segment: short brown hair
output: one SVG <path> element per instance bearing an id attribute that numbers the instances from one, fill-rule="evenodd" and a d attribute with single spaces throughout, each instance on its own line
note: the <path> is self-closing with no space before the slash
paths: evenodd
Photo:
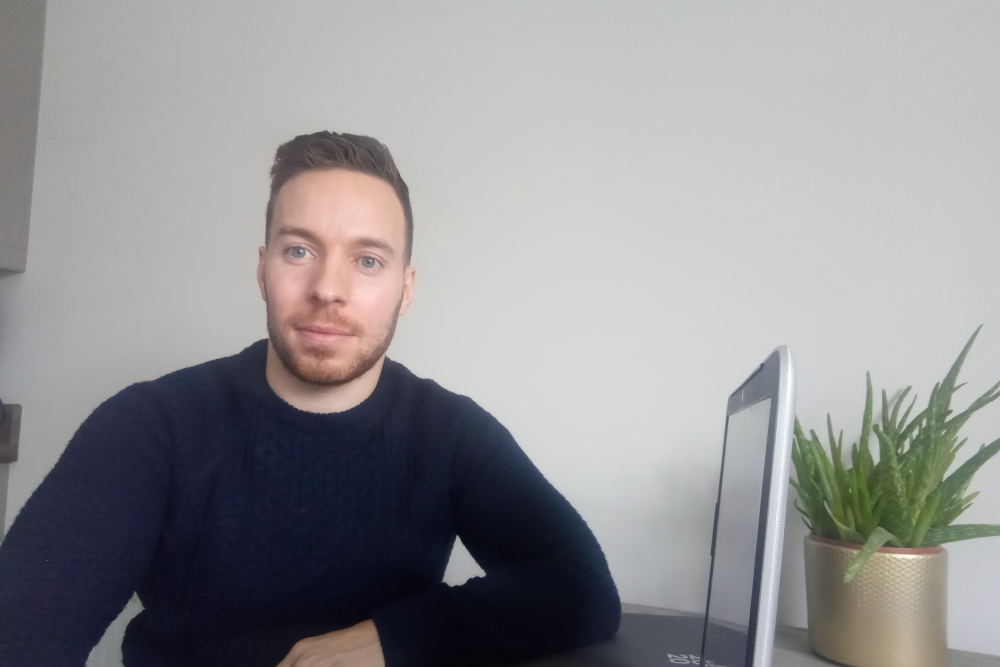
<path id="1" fill-rule="evenodd" d="M 405 215 L 405 263 L 409 265 L 412 249 L 413 227 L 412 213 L 407 185 L 402 178 L 387 147 L 375 139 L 368 136 L 321 131 L 307 135 L 301 135 L 278 147 L 271 170 L 271 187 L 266 212 L 265 246 L 269 241 L 275 202 L 280 189 L 288 180 L 305 171 L 324 169 L 342 169 L 365 174 L 381 179 L 392 186 L 398 197 Z"/>

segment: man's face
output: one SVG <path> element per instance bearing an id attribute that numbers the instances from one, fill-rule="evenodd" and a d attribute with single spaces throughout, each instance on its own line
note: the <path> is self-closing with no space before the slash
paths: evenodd
<path id="1" fill-rule="evenodd" d="M 290 179 L 281 187 L 275 202 L 270 239 L 267 247 L 261 247 L 257 276 L 262 295 L 267 305 L 267 325 L 272 347 L 290 373 L 302 381 L 319 386 L 345 384 L 367 372 L 382 358 L 391 341 L 398 316 L 404 313 L 413 297 L 414 269 L 404 264 L 405 218 L 401 203 L 391 185 L 375 177 L 340 169 L 306 171 Z"/>

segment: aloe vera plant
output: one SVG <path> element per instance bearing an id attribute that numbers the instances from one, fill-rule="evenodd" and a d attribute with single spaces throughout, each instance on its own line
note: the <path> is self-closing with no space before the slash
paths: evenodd
<path id="1" fill-rule="evenodd" d="M 899 414 L 912 387 L 908 387 L 892 402 L 883 389 L 881 397 L 881 424 L 873 424 L 873 397 L 871 375 L 867 373 L 867 395 L 859 442 L 851 446 L 851 468 L 844 467 L 843 431 L 835 438 L 831 417 L 827 414 L 827 427 L 831 457 L 827 455 L 819 438 L 812 429 L 807 437 L 796 418 L 792 454 L 797 480 L 790 480 L 803 504 L 794 503 L 812 534 L 865 545 L 849 564 L 843 581 L 849 582 L 871 556 L 884 545 L 911 548 L 933 546 L 954 541 L 1000 535 L 1000 525 L 974 524 L 952 525 L 979 493 L 966 494 L 972 477 L 984 463 L 1000 451 L 1000 438 L 984 446 L 950 474 L 946 474 L 967 439 L 959 440 L 959 431 L 974 413 L 1000 397 L 1000 381 L 957 415 L 951 408 L 952 397 L 963 385 L 956 384 L 962 365 L 982 326 L 978 327 L 943 380 L 934 386 L 925 409 L 909 418 L 916 403 L 916 395 Z M 872 432 L 878 441 L 879 462 L 875 462 L 869 446 Z"/>

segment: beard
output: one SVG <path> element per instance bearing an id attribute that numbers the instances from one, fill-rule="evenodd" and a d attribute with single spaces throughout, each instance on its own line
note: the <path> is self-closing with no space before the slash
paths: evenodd
<path id="1" fill-rule="evenodd" d="M 272 346 L 281 362 L 294 377 L 307 384 L 319 386 L 333 386 L 346 384 L 365 374 L 380 360 L 390 346 L 395 330 L 402 302 L 402 296 L 388 321 L 384 322 L 376 331 L 370 333 L 359 323 L 345 317 L 335 310 L 320 310 L 294 317 L 284 327 L 275 319 L 268 302 L 267 307 L 267 329 Z M 307 323 L 334 327 L 357 337 L 362 347 L 352 358 L 339 360 L 335 357 L 345 353 L 322 346 L 306 344 L 302 350 L 293 350 L 284 332 Z"/>

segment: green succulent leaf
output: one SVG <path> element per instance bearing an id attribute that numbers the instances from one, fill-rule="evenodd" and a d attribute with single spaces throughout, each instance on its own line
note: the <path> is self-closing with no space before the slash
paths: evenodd
<path id="1" fill-rule="evenodd" d="M 939 509 L 938 515 L 932 523 L 932 527 L 946 526 L 951 524 L 967 509 L 971 506 L 972 502 L 980 493 L 976 492 L 954 503 L 948 510 L 942 513 Z"/>
<path id="2" fill-rule="evenodd" d="M 843 541 L 851 542 L 859 544 L 865 544 L 865 538 L 855 530 L 843 524 L 836 519 L 836 517 L 832 517 L 833 520 L 839 532 L 839 538 Z"/>
<path id="3" fill-rule="evenodd" d="M 857 555 L 851 560 L 846 569 L 844 579 L 844 583 L 849 583 L 857 574 L 863 565 L 867 562 L 869 558 L 888 542 L 901 547 L 900 541 L 893 534 L 881 527 L 877 527 L 873 532 Z"/>
<path id="4" fill-rule="evenodd" d="M 1000 438 L 987 445 L 982 445 L 978 451 L 942 482 L 941 487 L 942 499 L 947 502 L 962 494 L 967 487 L 972 477 L 982 465 L 1000 451 Z"/>
<path id="5" fill-rule="evenodd" d="M 906 487 L 900 469 L 898 458 L 892 441 L 888 434 L 883 433 L 877 425 L 872 428 L 880 442 L 880 452 L 882 459 L 879 464 L 884 466 L 884 487 L 886 495 L 892 505 L 893 515 L 889 528 L 902 533 L 902 539 L 908 540 L 912 532 L 913 524 L 912 512 L 907 498 Z"/>
<path id="6" fill-rule="evenodd" d="M 949 420 L 946 425 L 948 434 L 956 434 L 966 422 L 975 412 L 996 400 L 1000 397 L 1000 381 L 985 393 L 979 397 L 965 410 Z"/>
<path id="7" fill-rule="evenodd" d="M 1000 525 L 976 524 L 961 524 L 937 527 L 929 529 L 925 535 L 924 542 L 928 546 L 984 537 L 1000 536 Z"/>
<path id="8" fill-rule="evenodd" d="M 974 332 L 966 344 L 944 379 L 941 383 L 941 389 L 944 396 L 944 407 L 946 411 L 950 405 L 950 399 L 956 388 L 955 384 L 959 373 L 972 346 L 982 327 L 981 324 Z"/>
<path id="9" fill-rule="evenodd" d="M 916 548 L 921 546 L 926 534 L 930 527 L 933 520 L 937 514 L 937 510 L 940 503 L 941 497 L 940 493 L 935 492 L 930 498 L 926 506 L 925 505 L 917 519 L 913 534 L 909 546 Z"/>
<path id="10" fill-rule="evenodd" d="M 888 435 L 892 435 L 893 432 L 890 423 L 890 413 L 888 399 L 886 391 L 883 389 L 881 393 L 882 407 L 882 430 Z"/>
<path id="11" fill-rule="evenodd" d="M 908 385 L 903 391 L 895 400 L 893 409 L 892 410 L 890 418 L 890 423 L 892 426 L 892 432 L 897 433 L 899 430 L 898 426 L 901 423 L 897 421 L 899 410 L 905 398 L 913 387 Z"/>

